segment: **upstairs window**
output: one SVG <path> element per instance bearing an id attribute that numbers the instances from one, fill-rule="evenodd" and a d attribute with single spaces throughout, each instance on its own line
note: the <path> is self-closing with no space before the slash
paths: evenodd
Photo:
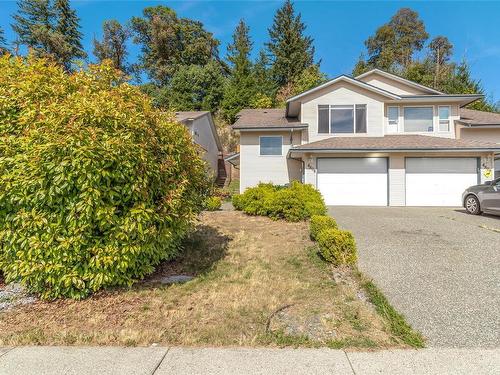
<path id="1" fill-rule="evenodd" d="M 404 107 L 404 132 L 433 132 L 434 127 L 433 124 L 433 107 Z"/>
<path id="2" fill-rule="evenodd" d="M 260 155 L 266 156 L 269 155 L 282 155 L 282 145 L 283 141 L 282 136 L 262 136 L 258 139 L 260 139 Z"/>
<path id="3" fill-rule="evenodd" d="M 439 106 L 439 131 L 442 132 L 449 132 L 450 130 L 450 106 Z"/>
<path id="4" fill-rule="evenodd" d="M 399 127 L 399 107 L 388 107 L 388 131 L 391 132 L 397 132 Z"/>
<path id="5" fill-rule="evenodd" d="M 351 133 L 349 134 L 363 133 L 367 133 L 367 106 L 364 104 L 358 104 L 354 105 L 318 105 L 318 133 L 322 134 L 341 133 Z"/>

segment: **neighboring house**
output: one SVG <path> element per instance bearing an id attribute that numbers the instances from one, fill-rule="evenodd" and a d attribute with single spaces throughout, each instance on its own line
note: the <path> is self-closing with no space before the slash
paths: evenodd
<path id="1" fill-rule="evenodd" d="M 455 127 L 456 137 L 462 139 L 473 139 L 483 141 L 492 142 L 500 144 L 500 113 L 495 113 L 473 110 L 464 108 L 460 108 L 460 119 L 455 121 Z M 500 155 L 497 155 L 495 162 L 495 177 L 500 177 Z"/>
<path id="2" fill-rule="evenodd" d="M 460 123 L 462 107 L 482 97 L 481 95 L 448 95 L 383 71 L 376 69 L 354 78 L 343 75 L 317 87 L 288 99 L 284 109 L 244 109 L 232 128 L 240 133 L 240 192 L 261 182 L 284 184 L 296 179 L 314 185 L 320 190 L 328 205 L 421 206 L 460 206 L 462 191 L 467 187 L 493 178 L 494 154 L 500 152 L 500 145 L 492 141 L 466 139 L 464 130 L 460 128 L 461 139 L 457 139 L 458 130 L 456 125 Z"/>
<path id="3" fill-rule="evenodd" d="M 204 151 L 203 157 L 207 162 L 213 175 L 218 179 L 218 183 L 223 185 L 226 175 L 224 164 L 222 157 L 222 146 L 214 123 L 210 112 L 206 111 L 188 111 L 184 112 L 176 112 L 175 115 L 177 120 L 185 125 L 191 133 L 194 143 L 198 144 Z"/>

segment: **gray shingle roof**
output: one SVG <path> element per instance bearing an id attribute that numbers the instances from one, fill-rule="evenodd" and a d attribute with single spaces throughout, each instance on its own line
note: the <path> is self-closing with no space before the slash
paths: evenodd
<path id="1" fill-rule="evenodd" d="M 232 125 L 233 129 L 249 129 L 272 128 L 281 128 L 279 127 L 288 128 L 304 128 L 308 126 L 307 124 L 303 124 L 295 117 L 285 117 L 285 108 L 282 109 L 244 109 L 239 112 L 237 121 Z"/>
<path id="2" fill-rule="evenodd" d="M 177 121 L 182 122 L 187 121 L 185 120 L 195 119 L 205 115 L 209 113 L 208 111 L 178 111 L 180 112 L 175 112 L 175 116 L 177 120 Z"/>
<path id="3" fill-rule="evenodd" d="M 495 113 L 475 110 L 463 108 L 460 108 L 459 115 L 460 113 L 460 122 L 472 125 L 500 125 L 500 113 Z"/>
<path id="4" fill-rule="evenodd" d="M 419 135 L 388 135 L 381 137 L 333 137 L 295 147 L 290 151 L 296 150 L 300 151 L 307 150 L 333 150 L 337 151 L 346 150 L 364 150 L 368 151 L 379 150 L 441 150 L 445 149 L 468 150 L 466 149 L 477 150 L 481 149 L 488 150 L 494 149 L 500 151 L 500 145 L 493 143 L 472 140 L 444 138 L 431 136 Z"/>

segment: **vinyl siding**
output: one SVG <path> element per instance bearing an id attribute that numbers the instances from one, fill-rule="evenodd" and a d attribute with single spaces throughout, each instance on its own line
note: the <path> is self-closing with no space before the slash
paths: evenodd
<path id="1" fill-rule="evenodd" d="M 301 162 L 293 159 L 287 159 L 286 157 L 291 144 L 291 135 L 293 135 L 293 145 L 301 145 L 301 133 L 295 130 L 292 134 L 290 131 L 276 132 L 246 132 L 242 131 L 240 137 L 240 193 L 248 188 L 255 186 L 260 182 L 269 182 L 280 185 L 288 183 L 294 180 L 301 180 Z M 281 156 L 273 155 L 260 156 L 259 136 L 283 136 L 283 151 Z"/>
<path id="2" fill-rule="evenodd" d="M 192 135 L 194 142 L 202 147 L 205 151 L 203 157 L 209 165 L 212 172 L 216 174 L 218 164 L 219 152 L 212 129 L 209 122 L 208 116 L 202 116 L 202 117 L 195 119 L 188 127 Z"/>
<path id="3" fill-rule="evenodd" d="M 460 133 L 460 138 L 462 139 L 475 140 L 487 142 L 500 143 L 500 128 L 489 129 L 487 128 L 461 128 Z"/>
<path id="4" fill-rule="evenodd" d="M 384 101 L 383 97 L 379 95 L 345 82 L 339 82 L 339 83 L 314 93 L 303 99 L 301 106 L 301 122 L 309 124 L 308 139 L 306 142 L 311 142 L 335 136 L 341 137 L 364 136 L 383 136 L 384 132 L 383 124 L 384 112 Z M 352 105 L 355 104 L 367 104 L 367 132 L 362 134 L 318 134 L 318 105 Z"/>
<path id="5" fill-rule="evenodd" d="M 393 80 L 375 73 L 362 78 L 361 80 L 369 84 L 390 92 L 399 95 L 412 95 L 429 94 L 429 92 L 398 81 Z"/>

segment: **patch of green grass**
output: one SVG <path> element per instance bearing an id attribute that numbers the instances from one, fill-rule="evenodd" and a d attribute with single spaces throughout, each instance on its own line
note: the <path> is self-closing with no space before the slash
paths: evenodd
<path id="1" fill-rule="evenodd" d="M 360 337 L 358 338 L 347 338 L 334 340 L 330 340 L 326 342 L 326 346 L 331 349 L 340 349 L 349 347 L 350 348 L 354 347 L 359 348 L 377 348 L 378 344 L 374 341 L 368 338 L 364 337 Z"/>
<path id="2" fill-rule="evenodd" d="M 367 292 L 369 300 L 375 307 L 377 312 L 388 322 L 391 333 L 395 336 L 400 339 L 406 344 L 415 348 L 422 348 L 426 345 L 423 336 L 412 328 L 406 321 L 403 315 L 396 311 L 384 295 L 373 282 L 369 281 L 362 282 L 362 286 Z"/>
<path id="3" fill-rule="evenodd" d="M 266 344 L 270 344 L 273 343 L 280 347 L 292 347 L 296 348 L 301 347 L 317 347 L 321 346 L 319 343 L 315 342 L 305 335 L 299 335 L 287 334 L 282 330 L 272 331 L 261 336 L 259 341 L 260 341 Z"/>

